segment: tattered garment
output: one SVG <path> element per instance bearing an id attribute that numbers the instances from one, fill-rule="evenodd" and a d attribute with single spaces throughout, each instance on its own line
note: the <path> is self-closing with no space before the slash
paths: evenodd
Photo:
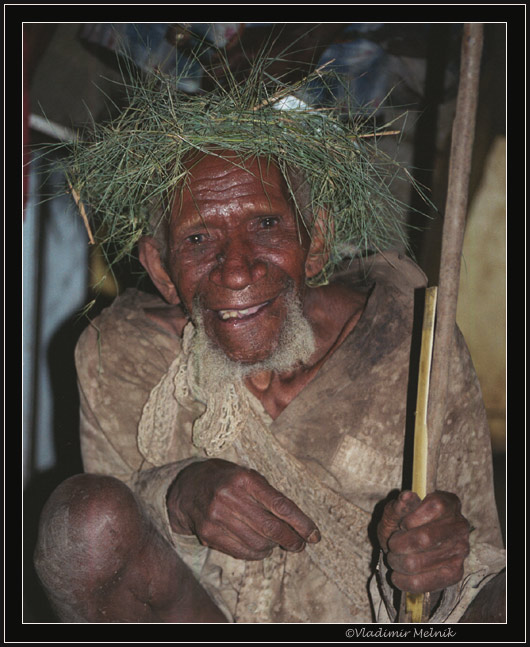
<path id="1" fill-rule="evenodd" d="M 240 622 L 388 622 L 393 619 L 391 596 L 373 534 L 385 498 L 401 488 L 414 289 L 424 285 L 424 277 L 410 261 L 393 256 L 373 261 L 366 309 L 352 333 L 276 420 L 272 420 L 259 401 L 240 383 L 226 383 L 213 393 L 202 391 L 200 373 L 190 360 L 194 329 L 189 323 L 182 339 L 159 328 L 145 315 L 144 308 L 161 305 L 159 299 L 130 290 L 89 327 L 78 345 L 77 358 L 80 385 L 83 459 L 86 471 L 113 474 L 127 483 L 140 498 L 155 523 L 230 620 Z M 316 522 L 323 540 L 296 554 L 276 548 L 270 557 L 259 561 L 242 561 L 203 546 L 196 538 L 176 535 L 170 528 L 165 501 L 167 490 L 179 471 L 194 461 L 217 456 L 257 470 Z M 463 500 L 463 512 L 473 525 L 472 549 L 463 583 L 446 591 L 434 621 L 456 621 L 482 584 L 503 567 L 504 555 L 493 494 L 489 433 L 476 377 L 461 337 L 457 333 L 437 487 L 454 492 Z"/>
<path id="2" fill-rule="evenodd" d="M 239 382 L 219 386 L 219 391 L 206 393 L 200 387 L 200 373 L 195 366 L 194 358 L 188 351 L 195 331 L 190 322 L 184 331 L 182 352 L 150 395 L 140 422 L 138 439 L 140 451 L 154 465 L 164 465 L 165 451 L 178 419 L 178 406 L 192 408 L 197 401 L 205 404 L 205 411 L 194 421 L 192 437 L 194 445 L 204 450 L 206 456 L 221 456 L 226 449 L 232 445 L 245 464 L 266 476 L 269 483 L 298 504 L 301 509 L 311 511 L 311 516 L 321 531 L 322 539 L 317 545 L 308 545 L 306 549 L 313 563 L 327 575 L 358 609 L 367 605 L 366 593 L 350 585 L 362 572 L 368 580 L 370 567 L 359 548 L 366 542 L 366 530 L 371 516 L 326 486 L 284 449 L 271 432 L 260 402 Z M 235 614 L 237 621 L 256 621 L 256 609 L 243 593 L 248 589 L 251 601 L 255 599 L 254 585 L 267 565 L 250 561 L 246 563 L 244 578 Z M 271 597 L 261 582 L 259 586 L 261 597 Z M 278 556 L 267 558 L 274 563 Z M 269 619 L 266 612 L 261 619 Z"/>

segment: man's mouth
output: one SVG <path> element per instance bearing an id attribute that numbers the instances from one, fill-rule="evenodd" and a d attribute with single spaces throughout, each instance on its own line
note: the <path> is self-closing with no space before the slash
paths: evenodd
<path id="1" fill-rule="evenodd" d="M 252 316 L 258 312 L 270 303 L 270 301 L 267 301 L 261 304 L 243 309 L 234 309 L 218 310 L 217 313 L 221 320 L 226 321 L 232 319 L 243 319 Z"/>

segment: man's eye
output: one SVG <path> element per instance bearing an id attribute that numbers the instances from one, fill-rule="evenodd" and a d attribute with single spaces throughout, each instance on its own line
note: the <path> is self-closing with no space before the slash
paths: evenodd
<path id="1" fill-rule="evenodd" d="M 274 227 L 278 224 L 279 220 L 278 218 L 274 217 L 266 217 L 261 219 L 260 223 L 261 227 L 266 229 Z"/>
<path id="2" fill-rule="evenodd" d="M 193 245 L 199 244 L 205 241 L 207 237 L 205 234 L 195 234 L 188 236 L 185 240 Z"/>

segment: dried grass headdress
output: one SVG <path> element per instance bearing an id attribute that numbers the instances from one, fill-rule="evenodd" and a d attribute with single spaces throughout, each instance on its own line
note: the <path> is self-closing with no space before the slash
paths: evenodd
<path id="1" fill-rule="evenodd" d="M 213 90 L 190 95 L 178 90 L 178 78 L 155 72 L 147 77 L 136 76 L 124 83 L 129 106 L 115 119 L 107 123 L 95 124 L 68 147 L 64 166 L 70 190 L 94 234 L 94 241 L 115 249 L 114 262 L 125 256 L 134 255 L 135 245 L 142 236 L 151 232 L 153 210 L 169 210 L 168 198 L 189 173 L 182 162 L 193 151 L 209 151 L 212 147 L 238 152 L 242 158 L 257 156 L 273 161 L 279 166 L 294 201 L 299 206 L 288 169 L 296 169 L 304 175 L 310 188 L 310 207 L 315 214 L 324 208 L 332 214 L 332 225 L 327 233 L 329 261 L 315 282 L 324 284 L 344 258 L 406 242 L 403 230 L 403 206 L 391 191 L 391 183 L 401 176 L 401 166 L 378 149 L 379 136 L 388 130 L 389 124 L 376 129 L 372 116 L 353 112 L 354 102 L 349 100 L 347 86 L 341 86 L 341 101 L 322 107 L 308 106 L 305 91 L 314 81 L 334 88 L 341 79 L 324 65 L 296 84 L 286 84 L 266 73 L 270 60 L 264 56 L 255 61 L 243 82 L 236 81 L 227 65 L 223 83 L 217 81 Z"/>

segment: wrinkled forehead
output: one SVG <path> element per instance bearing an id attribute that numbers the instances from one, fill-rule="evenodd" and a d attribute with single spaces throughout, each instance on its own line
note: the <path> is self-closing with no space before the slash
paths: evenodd
<path id="1" fill-rule="evenodd" d="M 273 161 L 255 156 L 251 157 L 244 157 L 232 151 L 215 150 L 209 153 L 196 153 L 187 157 L 183 163 L 187 171 L 186 178 L 180 187 L 181 199 L 195 199 L 199 196 L 204 199 L 213 199 L 223 193 L 234 197 L 243 196 L 251 193 L 255 195 L 268 194 L 288 200 L 289 195 L 286 183 L 278 167 Z"/>

